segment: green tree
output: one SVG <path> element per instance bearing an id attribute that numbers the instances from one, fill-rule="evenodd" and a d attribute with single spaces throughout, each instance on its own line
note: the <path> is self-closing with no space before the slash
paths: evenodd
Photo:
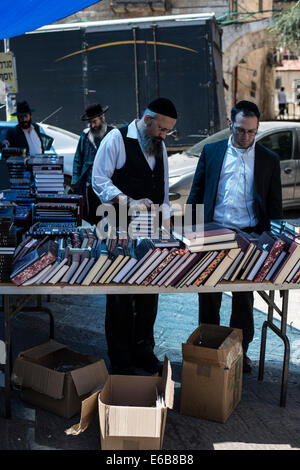
<path id="1" fill-rule="evenodd" d="M 275 36 L 278 46 L 286 48 L 296 53 L 300 53 L 300 0 L 298 0 L 296 4 L 289 8 L 282 11 L 274 16 L 274 24 L 270 29 Z"/>

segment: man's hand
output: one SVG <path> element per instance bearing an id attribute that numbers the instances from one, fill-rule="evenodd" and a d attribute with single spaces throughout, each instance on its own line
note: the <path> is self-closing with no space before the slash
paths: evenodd
<path id="1" fill-rule="evenodd" d="M 8 140 L 3 140 L 2 142 L 1 140 L 1 144 L 0 147 L 4 148 L 10 145 L 10 144 Z"/>
<path id="2" fill-rule="evenodd" d="M 153 203 L 150 199 L 146 198 L 135 200 L 129 197 L 128 206 L 130 209 L 132 208 L 137 210 L 150 209 L 153 204 Z"/>

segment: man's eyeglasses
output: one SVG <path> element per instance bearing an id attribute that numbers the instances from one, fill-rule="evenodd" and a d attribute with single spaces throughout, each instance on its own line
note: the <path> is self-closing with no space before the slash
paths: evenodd
<path id="1" fill-rule="evenodd" d="M 151 118 L 152 122 L 154 121 L 156 124 L 160 133 L 163 133 L 167 135 L 168 136 L 172 134 L 173 130 L 171 129 L 164 128 L 160 127 L 156 120 L 153 118 Z"/>
<path id="2" fill-rule="evenodd" d="M 232 130 L 238 134 L 241 135 L 246 135 L 246 134 L 253 137 L 254 136 L 257 134 L 257 129 L 253 130 L 246 130 L 246 129 L 234 126 L 232 126 Z"/>

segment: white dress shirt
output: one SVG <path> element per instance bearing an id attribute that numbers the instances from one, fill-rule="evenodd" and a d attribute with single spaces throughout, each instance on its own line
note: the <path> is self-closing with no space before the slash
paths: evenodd
<path id="1" fill-rule="evenodd" d="M 126 156 L 124 143 L 122 135 L 118 129 L 113 129 L 102 140 L 95 157 L 92 173 L 92 185 L 94 190 L 100 199 L 102 203 L 109 203 L 119 194 L 123 192 L 114 185 L 111 179 L 115 170 L 123 167 L 126 161 Z M 169 198 L 168 165 L 168 158 L 165 144 L 163 144 L 164 182 L 164 189 L 165 193 L 164 200 L 164 205 L 170 207 Z M 134 120 L 128 125 L 127 137 L 136 139 L 140 142 L 139 136 L 137 131 L 136 120 Z M 141 150 L 152 171 L 154 169 L 155 163 L 155 157 L 150 155 L 145 154 L 140 143 Z"/>
<path id="2" fill-rule="evenodd" d="M 25 135 L 29 148 L 29 154 L 32 156 L 43 153 L 42 152 L 42 148 L 40 139 L 37 133 L 32 125 L 31 125 L 29 133 L 27 130 L 22 129 Z"/>
<path id="3" fill-rule="evenodd" d="M 213 220 L 229 228 L 242 228 L 256 226 L 258 221 L 254 212 L 254 198 L 253 194 L 254 178 L 255 144 L 255 140 L 251 147 L 247 149 L 241 149 L 237 148 L 232 145 L 232 137 L 230 136 L 227 149 L 224 158 L 219 181 Z"/>

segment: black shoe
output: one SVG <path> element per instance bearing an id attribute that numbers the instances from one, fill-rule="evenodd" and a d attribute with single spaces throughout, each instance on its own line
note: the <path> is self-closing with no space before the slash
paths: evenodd
<path id="1" fill-rule="evenodd" d="M 252 363 L 249 357 L 244 353 L 243 360 L 243 373 L 251 373 L 252 369 Z"/>
<path id="2" fill-rule="evenodd" d="M 151 374 L 155 374 L 158 373 L 158 376 L 162 374 L 163 365 L 162 364 L 158 359 L 153 352 L 149 351 L 141 351 L 138 353 L 136 353 L 134 366 L 141 368 L 147 372 Z"/>

